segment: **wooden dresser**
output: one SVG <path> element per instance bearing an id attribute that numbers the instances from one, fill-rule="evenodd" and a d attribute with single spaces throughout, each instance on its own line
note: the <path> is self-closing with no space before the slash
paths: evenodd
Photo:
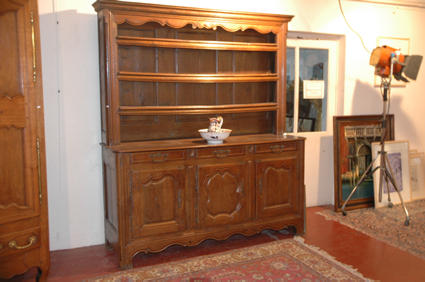
<path id="1" fill-rule="evenodd" d="M 284 136 L 285 106 L 286 32 L 291 16 L 223 11 L 103 0 L 93 3 L 98 15 L 100 60 L 102 129 L 106 242 L 119 253 L 121 268 L 132 267 L 132 257 L 139 252 L 158 252 L 173 244 L 195 245 L 207 239 L 223 240 L 234 234 L 252 235 L 266 229 L 278 230 L 287 227 L 294 227 L 297 233 L 303 233 L 305 217 L 304 164 L 304 138 Z M 198 129 L 209 127 L 209 118 L 219 115 L 224 118 L 223 128 L 232 129 L 232 135 L 219 145 L 209 145 L 199 136 Z"/>
<path id="2" fill-rule="evenodd" d="M 17 274 L 21 274 L 33 267 L 38 267 L 38 278 L 45 280 L 49 267 L 49 243 L 47 197 L 44 137 L 43 98 L 42 86 L 38 12 L 36 0 L 1 0 L 0 5 L 0 158 L 0 278 L 9 278 Z"/>

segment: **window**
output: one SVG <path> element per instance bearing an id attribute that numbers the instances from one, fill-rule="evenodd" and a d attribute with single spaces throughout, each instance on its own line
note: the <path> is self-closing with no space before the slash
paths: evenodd
<path id="1" fill-rule="evenodd" d="M 335 44 L 333 41 L 321 40 L 288 40 L 287 55 L 287 73 L 286 77 L 287 81 L 286 120 L 286 132 L 290 132 L 294 133 L 301 132 L 321 132 L 329 130 L 328 125 L 329 115 L 328 111 L 329 97 L 329 74 L 335 72 L 330 72 L 329 67 L 330 56 L 335 56 L 332 52 Z"/>

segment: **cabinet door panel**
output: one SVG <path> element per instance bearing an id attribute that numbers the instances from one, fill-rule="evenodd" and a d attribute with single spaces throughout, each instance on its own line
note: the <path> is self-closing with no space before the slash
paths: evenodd
<path id="1" fill-rule="evenodd" d="M 242 222 L 250 219 L 250 212 L 251 190 L 249 186 L 248 167 L 246 163 L 220 163 L 222 164 L 202 165 L 198 166 L 199 190 L 198 200 L 199 224 L 202 226 L 211 226 Z"/>
<path id="2" fill-rule="evenodd" d="M 292 213 L 296 212 L 297 200 L 299 197 L 298 162 L 295 154 L 280 159 L 266 160 L 257 162 L 256 167 L 256 184 L 258 196 L 257 197 L 257 216 L 261 218 L 279 216 L 286 213 Z"/>
<path id="3" fill-rule="evenodd" d="M 161 169 L 157 170 L 153 169 L 152 170 L 134 171 L 130 174 L 130 191 L 129 195 L 131 204 L 129 208 L 131 229 L 131 233 L 133 238 L 171 232 L 176 232 L 185 228 L 184 204 L 185 200 L 185 168 L 178 166 L 168 170 Z"/>

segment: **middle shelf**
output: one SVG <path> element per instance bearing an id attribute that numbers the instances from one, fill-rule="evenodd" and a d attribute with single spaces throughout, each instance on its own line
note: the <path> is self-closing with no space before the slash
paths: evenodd
<path id="1" fill-rule="evenodd" d="M 139 46 L 150 47 L 173 48 L 195 49 L 218 50 L 252 51 L 261 51 L 276 52 L 278 48 L 276 43 L 248 42 L 217 41 L 209 40 L 188 40 L 169 38 L 152 38 L 146 37 L 124 36 L 118 36 L 117 41 L 118 45 L 123 46 Z"/>
<path id="2" fill-rule="evenodd" d="M 277 81 L 279 76 L 275 73 L 221 73 L 203 74 L 171 73 L 155 73 L 120 71 L 118 73 L 118 80 L 129 81 L 141 81 L 164 82 L 171 82 L 204 83 L 226 83 L 249 82 L 256 82 Z"/>
<path id="3" fill-rule="evenodd" d="M 142 115 L 170 115 L 177 114 L 181 115 L 196 114 L 213 114 L 236 113 L 259 112 L 275 111 L 278 107 L 277 103 L 259 103 L 255 104 L 240 104 L 218 105 L 203 105 L 181 106 L 119 106 L 119 115 L 123 116 Z"/>

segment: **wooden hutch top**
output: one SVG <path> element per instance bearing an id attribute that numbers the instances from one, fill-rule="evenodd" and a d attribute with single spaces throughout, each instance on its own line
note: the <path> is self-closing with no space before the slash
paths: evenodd
<path id="1" fill-rule="evenodd" d="M 208 117 L 219 114 L 225 117 L 224 128 L 232 128 L 232 133 L 225 143 L 243 144 L 257 141 L 266 142 L 275 142 L 277 138 L 283 138 L 286 112 L 285 80 L 287 24 L 293 16 L 259 13 L 228 11 L 106 0 L 98 0 L 93 5 L 99 16 L 100 32 L 100 42 L 106 42 L 100 47 L 101 67 L 102 121 L 102 143 L 115 151 L 133 151 L 142 148 L 198 147 L 205 145 L 196 130 L 207 127 Z"/>

